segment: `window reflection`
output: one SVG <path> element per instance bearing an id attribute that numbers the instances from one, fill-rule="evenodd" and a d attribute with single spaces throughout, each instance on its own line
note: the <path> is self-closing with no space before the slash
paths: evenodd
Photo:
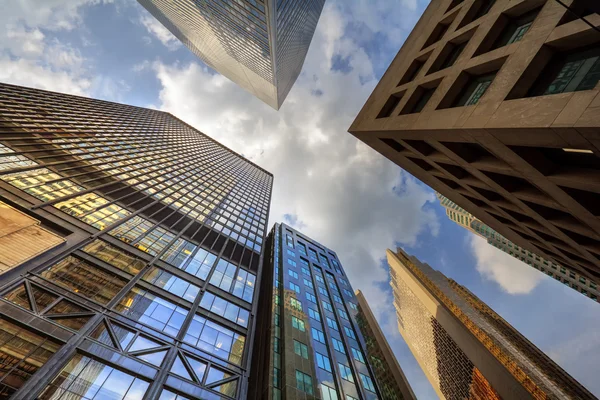
<path id="1" fill-rule="evenodd" d="M 245 341 L 245 337 L 204 318 L 198 315 L 195 315 L 183 340 L 209 353 L 230 361 L 235 364 L 241 364 Z"/>
<path id="2" fill-rule="evenodd" d="M 198 277 L 203 280 L 207 280 L 206 279 L 216 260 L 217 256 L 203 249 L 199 249 L 190 262 L 184 269 L 187 272 Z"/>
<path id="3" fill-rule="evenodd" d="M 38 399 L 43 400 L 81 400 L 86 399 L 129 400 L 141 400 L 149 387 L 149 383 L 126 373 L 83 355 L 77 354 L 71 359 L 67 365 L 48 387 L 44 391 Z"/>
<path id="4" fill-rule="evenodd" d="M 243 327 L 247 327 L 248 321 L 249 311 L 242 308 L 224 299 L 209 292 L 206 292 L 201 300 L 200 307 L 219 315 Z"/>
<path id="5" fill-rule="evenodd" d="M 201 289 L 197 286 L 192 284 L 168 272 L 157 267 L 151 267 L 144 275 L 142 279 L 152 284 L 188 301 L 193 302 Z"/>
<path id="6" fill-rule="evenodd" d="M 145 266 L 145 261 L 103 241 L 99 240 L 96 240 L 89 244 L 82 249 L 83 251 L 96 257 L 104 261 L 113 266 L 131 274 L 135 275 Z"/>

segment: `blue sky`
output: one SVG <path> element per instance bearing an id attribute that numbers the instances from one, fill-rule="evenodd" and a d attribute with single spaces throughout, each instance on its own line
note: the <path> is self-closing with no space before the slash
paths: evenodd
<path id="1" fill-rule="evenodd" d="M 467 287 L 499 313 L 595 394 L 600 396 L 600 381 L 596 379 L 600 346 L 600 306 L 488 245 L 447 219 L 431 190 L 345 132 L 428 3 L 420 0 L 327 0 L 302 73 L 279 112 L 271 109 L 201 63 L 138 4 L 132 0 L 6 0 L 0 20 L 4 31 L 0 36 L 0 81 L 167 110 L 274 173 L 275 181 L 270 222 L 286 221 L 337 252 L 355 289 L 361 289 L 372 306 L 416 394 L 423 400 L 436 396 L 396 329 L 384 249 L 399 246 Z"/>

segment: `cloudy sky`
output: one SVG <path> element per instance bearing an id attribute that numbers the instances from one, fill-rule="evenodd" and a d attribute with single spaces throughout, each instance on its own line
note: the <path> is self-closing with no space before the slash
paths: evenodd
<path id="1" fill-rule="evenodd" d="M 303 71 L 278 113 L 201 63 L 134 0 L 4 0 L 0 23 L 0 81 L 166 110 L 274 173 L 275 181 L 270 222 L 284 221 L 338 252 L 354 288 L 364 291 L 419 398 L 435 398 L 435 394 L 396 329 L 384 249 L 399 246 L 468 287 L 595 394 L 600 396 L 598 374 L 600 343 L 600 306 L 505 254 L 449 221 L 429 188 L 353 138 L 345 132 L 426 6 L 427 0 L 328 0 L 320 19 Z"/>

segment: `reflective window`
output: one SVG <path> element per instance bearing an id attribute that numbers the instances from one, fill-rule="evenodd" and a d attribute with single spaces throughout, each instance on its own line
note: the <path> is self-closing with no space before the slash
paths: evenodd
<path id="1" fill-rule="evenodd" d="M 337 308 L 338 313 L 342 319 L 343 317 L 344 319 L 349 320 L 348 314 L 343 310 L 339 308 Z"/>
<path id="2" fill-rule="evenodd" d="M 83 251 L 96 257 L 113 266 L 131 274 L 136 275 L 144 267 L 147 262 L 103 241 L 99 240 L 95 240 L 95 241 L 82 248 Z"/>
<path id="3" fill-rule="evenodd" d="M 340 331 L 339 330 L 337 323 L 333 320 L 327 317 L 326 316 L 326 320 L 328 327 L 336 331 Z"/>
<path id="4" fill-rule="evenodd" d="M 307 256 L 306 247 L 303 243 L 298 242 L 297 247 L 299 253 L 305 256 Z"/>
<path id="5" fill-rule="evenodd" d="M 305 325 L 304 321 L 294 316 L 292 316 L 292 324 L 293 328 L 300 330 L 301 332 L 305 332 Z"/>
<path id="6" fill-rule="evenodd" d="M 196 245 L 181 238 L 178 238 L 160 258 L 164 261 L 178 268 L 179 268 L 189 260 L 194 251 L 197 247 Z"/>
<path id="7" fill-rule="evenodd" d="M 351 351 L 354 359 L 362 363 L 366 363 L 365 362 L 363 355 L 361 351 L 355 348 L 351 347 Z"/>
<path id="8" fill-rule="evenodd" d="M 200 303 L 200 307 L 215 313 L 241 326 L 246 327 L 248 326 L 249 311 L 238 306 L 220 297 L 209 292 L 205 292 Z"/>
<path id="9" fill-rule="evenodd" d="M 317 311 L 311 308 L 308 309 L 309 316 L 317 321 L 321 321 L 320 313 Z"/>
<path id="10" fill-rule="evenodd" d="M 183 263 L 177 268 L 181 268 L 185 271 L 205 281 L 214 264 L 217 258 L 217 256 L 205 250 L 200 248 L 193 257 L 191 261 L 184 267 Z"/>
<path id="11" fill-rule="evenodd" d="M 159 400 L 191 400 L 190 398 L 182 396 L 168 390 L 164 389 L 161 393 Z"/>
<path id="12" fill-rule="evenodd" d="M 321 390 L 323 398 L 323 400 L 339 400 L 337 393 L 335 389 L 323 384 L 321 384 Z"/>
<path id="13" fill-rule="evenodd" d="M 76 400 L 99 399 L 122 400 L 141 400 L 149 387 L 149 383 L 126 373 L 83 355 L 78 354 L 73 357 L 62 371 L 44 391 L 38 399 L 43 400 Z"/>
<path id="14" fill-rule="evenodd" d="M 354 382 L 354 379 L 350 367 L 345 365 L 341 363 L 338 363 L 338 365 L 342 379 L 344 379 L 350 382 Z"/>
<path id="15" fill-rule="evenodd" d="M 306 286 L 312 289 L 314 289 L 314 287 L 312 283 L 313 282 L 311 282 L 305 278 L 303 278 L 303 282 L 305 285 Z"/>
<path id="16" fill-rule="evenodd" d="M 129 317 L 135 320 L 146 324 L 154 328 L 169 334 L 176 336 L 182 325 L 188 312 L 185 308 L 178 306 L 167 300 L 153 294 L 139 287 L 134 287 L 115 307 L 116 310 Z"/>
<path id="17" fill-rule="evenodd" d="M 313 327 L 312 329 L 311 327 L 311 332 L 313 339 L 317 341 L 325 344 L 325 337 L 322 331 Z"/>
<path id="18" fill-rule="evenodd" d="M 323 300 L 322 299 L 322 304 L 324 308 L 328 311 L 333 312 L 333 308 L 331 304 Z"/>
<path id="19" fill-rule="evenodd" d="M 290 269 L 288 269 L 288 275 L 294 278 L 298 279 L 298 274 L 294 271 Z"/>
<path id="20" fill-rule="evenodd" d="M 347 335 L 351 338 L 356 339 L 356 337 L 353 330 L 351 328 L 344 326 L 344 330 Z"/>
<path id="21" fill-rule="evenodd" d="M 108 304 L 126 284 L 126 280 L 110 272 L 106 271 L 74 257 L 69 256 L 41 273 L 41 276 L 57 284 L 67 288 L 79 294 L 102 304 Z"/>
<path id="22" fill-rule="evenodd" d="M 11 323 L 7 319 L 2 319 L 0 326 L 0 398 L 7 399 L 11 397 L 37 370 L 47 362 L 50 358 L 61 346 L 45 338 Z"/>
<path id="23" fill-rule="evenodd" d="M 332 340 L 334 349 L 339 352 L 345 354 L 345 349 L 344 351 L 343 343 L 337 339 L 333 337 L 331 338 Z"/>
<path id="24" fill-rule="evenodd" d="M 308 375 L 303 373 L 303 372 L 296 370 L 296 388 L 311 395 L 313 394 L 312 378 Z"/>
<path id="25" fill-rule="evenodd" d="M 290 298 L 290 304 L 293 309 L 300 311 L 302 311 L 302 303 L 296 299 L 294 298 Z"/>
<path id="26" fill-rule="evenodd" d="M 315 352 L 315 358 L 317 362 L 318 367 L 328 372 L 332 372 L 330 360 L 328 357 L 321 354 L 317 352 Z"/>
<path id="27" fill-rule="evenodd" d="M 375 390 L 373 382 L 370 377 L 367 376 L 361 373 L 359 375 L 365 389 L 372 392 L 375 392 Z"/>
<path id="28" fill-rule="evenodd" d="M 293 340 L 294 346 L 294 353 L 298 355 L 305 359 L 308 359 L 308 349 L 306 345 L 296 340 Z"/>
<path id="29" fill-rule="evenodd" d="M 191 344 L 208 353 L 218 356 L 235 364 L 241 364 L 245 342 L 245 337 L 217 324 L 198 315 L 195 315 L 184 337 L 184 341 Z"/>
<path id="30" fill-rule="evenodd" d="M 228 292 L 230 291 L 233 281 L 237 267 L 230 263 L 222 259 L 217 263 L 217 265 L 210 280 L 210 283 Z"/>
<path id="31" fill-rule="evenodd" d="M 235 280 L 235 284 L 232 293 L 233 295 L 251 303 L 252 302 L 256 279 L 256 276 L 253 274 L 240 268 L 237 276 Z"/>
<path id="32" fill-rule="evenodd" d="M 151 267 L 144 275 L 141 279 L 152 284 L 188 301 L 193 302 L 201 289 L 197 286 L 192 284 L 168 272 L 157 267 Z"/>
<path id="33" fill-rule="evenodd" d="M 317 304 L 317 300 L 313 293 L 306 292 L 305 295 L 306 299 L 313 303 Z"/>
<path id="34" fill-rule="evenodd" d="M 292 290 L 299 294 L 300 292 L 300 287 L 294 283 L 293 282 L 289 282 L 289 286 L 290 290 Z"/>

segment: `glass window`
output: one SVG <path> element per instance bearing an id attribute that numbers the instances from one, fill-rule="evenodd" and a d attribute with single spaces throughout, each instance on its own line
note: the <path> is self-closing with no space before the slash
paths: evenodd
<path id="1" fill-rule="evenodd" d="M 293 249 L 294 247 L 293 237 L 288 234 L 286 234 L 286 242 L 287 246 Z"/>
<path id="2" fill-rule="evenodd" d="M 331 304 L 323 300 L 322 299 L 322 304 L 324 308 L 328 311 L 333 312 L 333 308 Z"/>
<path id="3" fill-rule="evenodd" d="M 39 335 L 29 331 L 11 323 L 7 319 L 2 319 L 0 326 L 0 396 L 7 399 L 11 397 L 39 368 L 45 364 L 61 346 Z"/>
<path id="4" fill-rule="evenodd" d="M 240 268 L 237 275 L 232 293 L 233 295 L 246 301 L 250 303 L 252 302 L 256 279 L 256 276 L 252 273 Z"/>
<path id="5" fill-rule="evenodd" d="M 302 311 L 302 303 L 298 300 L 294 298 L 290 298 L 290 304 L 293 309 L 300 311 Z"/>
<path id="6" fill-rule="evenodd" d="M 361 351 L 355 348 L 351 347 L 351 351 L 354 359 L 362 363 L 365 363 L 365 361 Z"/>
<path id="7" fill-rule="evenodd" d="M 353 379 L 352 371 L 349 366 L 347 366 L 341 363 L 337 363 L 340 370 L 340 374 L 342 378 L 342 379 L 346 380 L 350 382 L 354 382 L 354 377 Z"/>
<path id="8" fill-rule="evenodd" d="M 311 308 L 308 309 L 309 316 L 317 321 L 321 321 L 320 313 L 317 311 Z"/>
<path id="9" fill-rule="evenodd" d="M 339 400 L 337 393 L 335 389 L 323 384 L 321 384 L 321 388 L 323 399 L 324 400 Z"/>
<path id="10" fill-rule="evenodd" d="M 200 303 L 200 307 L 201 307 L 223 317 L 241 326 L 246 327 L 248 326 L 249 311 L 234 304 L 216 295 L 209 292 L 205 292 Z"/>
<path id="11" fill-rule="evenodd" d="M 344 319 L 349 320 L 348 314 L 343 310 L 339 308 L 337 308 L 338 313 L 342 319 L 343 317 Z"/>
<path id="12" fill-rule="evenodd" d="M 299 242 L 297 244 L 297 248 L 300 254 L 307 256 L 306 247 L 303 243 Z"/>
<path id="13" fill-rule="evenodd" d="M 302 273 L 310 277 L 311 276 L 310 271 L 306 268 L 302 267 L 301 269 Z"/>
<path id="14" fill-rule="evenodd" d="M 305 286 L 309 288 L 314 289 L 314 287 L 312 283 L 313 282 L 311 282 L 305 278 L 303 278 L 303 282 Z"/>
<path id="15" fill-rule="evenodd" d="M 294 316 L 292 316 L 292 324 L 293 328 L 297 329 L 302 332 L 305 332 L 305 324 L 303 320 L 298 318 Z"/>
<path id="16" fill-rule="evenodd" d="M 126 280 L 113 273 L 106 271 L 74 257 L 69 256 L 41 273 L 41 276 L 57 284 L 73 291 L 79 294 L 102 304 L 108 304 L 126 284 Z"/>
<path id="17" fill-rule="evenodd" d="M 340 331 L 339 330 L 337 323 L 333 320 L 327 317 L 326 316 L 326 321 L 328 326 L 332 329 L 336 331 Z"/>
<path id="18" fill-rule="evenodd" d="M 200 248 L 193 257 L 191 261 L 183 269 L 183 270 L 205 281 L 209 274 L 217 258 L 217 256 L 205 250 Z M 181 268 L 186 264 L 182 263 L 182 264 L 176 267 Z"/>
<path id="19" fill-rule="evenodd" d="M 210 283 L 228 292 L 230 291 L 233 281 L 237 267 L 232 264 L 228 262 L 221 258 L 217 264 L 212 276 L 211 275 Z"/>
<path id="20" fill-rule="evenodd" d="M 321 343 L 326 343 L 325 341 L 325 337 L 322 331 L 313 327 L 312 329 L 311 327 L 311 331 L 313 339 Z"/>
<path id="21" fill-rule="evenodd" d="M 308 359 L 308 349 L 306 345 L 296 340 L 293 340 L 294 346 L 294 352 L 299 356 L 300 356 L 305 359 Z"/>
<path id="22" fill-rule="evenodd" d="M 334 349 L 339 352 L 345 354 L 343 343 L 337 339 L 333 337 L 331 338 L 332 340 Z"/>
<path id="23" fill-rule="evenodd" d="M 240 366 L 244 350 L 245 342 L 245 336 L 238 334 L 199 315 L 195 315 L 184 337 L 184 341 L 210 354 L 218 356 Z"/>
<path id="24" fill-rule="evenodd" d="M 328 294 L 326 289 L 320 286 L 318 288 L 319 293 L 328 298 L 329 298 L 329 294 Z"/>
<path id="25" fill-rule="evenodd" d="M 358 309 L 357 305 L 351 302 L 348 302 L 348 304 L 350 307 L 351 308 L 356 311 L 358 311 Z"/>
<path id="26" fill-rule="evenodd" d="M 315 352 L 315 356 L 317 363 L 318 367 L 328 372 L 332 372 L 330 360 L 328 357 L 321 354 L 317 352 Z"/>
<path id="27" fill-rule="evenodd" d="M 309 300 L 311 302 L 316 304 L 317 302 L 317 300 L 313 293 L 306 292 L 305 295 L 307 300 Z"/>
<path id="28" fill-rule="evenodd" d="M 343 304 L 342 300 L 338 295 L 334 294 L 333 295 L 334 301 L 340 304 Z"/>
<path id="29" fill-rule="evenodd" d="M 179 332 L 187 314 L 188 310 L 173 303 L 161 297 L 155 295 L 139 287 L 134 287 L 115 307 L 116 310 L 129 317 L 135 320 L 146 324 L 154 328 L 174 336 Z"/>
<path id="30" fill-rule="evenodd" d="M 312 378 L 308 375 L 303 373 L 303 372 L 296 370 L 296 388 L 311 395 L 313 394 Z"/>
<path id="31" fill-rule="evenodd" d="M 294 278 L 298 279 L 298 274 L 294 271 L 290 269 L 288 269 L 288 275 Z"/>
<path id="32" fill-rule="evenodd" d="M 181 238 L 178 238 L 174 244 L 170 246 L 168 250 L 164 252 L 160 259 L 178 268 L 185 264 L 191 258 L 194 251 L 197 247 L 196 245 Z"/>
<path id="33" fill-rule="evenodd" d="M 82 249 L 83 251 L 96 257 L 105 262 L 130 274 L 135 275 L 144 267 L 146 263 L 145 261 L 126 252 L 106 242 L 100 240 L 96 240 L 83 248 Z"/>
<path id="34" fill-rule="evenodd" d="M 569 55 L 559 54 L 555 57 L 547 68 L 551 75 L 544 80 L 544 76 L 541 81 L 545 89 L 538 89 L 539 94 L 534 92 L 534 95 L 545 95 L 593 89 L 600 79 L 600 46 L 590 50 L 580 51 Z"/>
<path id="35" fill-rule="evenodd" d="M 40 400 L 74 400 L 97 399 L 124 400 L 141 400 L 149 386 L 148 382 L 109 366 L 101 362 L 78 353 L 69 362 L 61 372 L 40 396 Z"/>
<path id="36" fill-rule="evenodd" d="M 300 294 L 300 287 L 294 283 L 293 282 L 289 282 L 289 288 L 299 294 Z"/>
<path id="37" fill-rule="evenodd" d="M 152 284 L 188 301 L 193 302 L 200 290 L 199 287 L 190 283 L 185 280 L 157 267 L 151 267 L 144 275 L 141 279 Z"/>
<path id="38" fill-rule="evenodd" d="M 344 330 L 348 337 L 355 339 L 356 339 L 356 337 L 353 330 L 351 328 L 344 326 Z"/>
<path id="39" fill-rule="evenodd" d="M 458 99 L 454 106 L 456 107 L 463 106 L 467 106 L 477 104 L 478 102 L 485 93 L 495 78 L 496 72 L 481 76 L 472 77 L 468 84 L 466 86 L 462 94 Z"/>
<path id="40" fill-rule="evenodd" d="M 288 257 L 287 262 L 290 266 L 295 267 L 297 266 L 297 263 L 293 260 L 289 258 Z"/>
<path id="41" fill-rule="evenodd" d="M 367 376 L 361 373 L 359 375 L 365 389 L 367 390 L 375 393 L 375 390 L 373 382 L 370 377 Z"/>
<path id="42" fill-rule="evenodd" d="M 309 248 L 309 251 L 310 257 L 313 261 L 314 262 L 318 263 L 318 257 L 316 251 L 312 250 L 314 249 Z"/>

